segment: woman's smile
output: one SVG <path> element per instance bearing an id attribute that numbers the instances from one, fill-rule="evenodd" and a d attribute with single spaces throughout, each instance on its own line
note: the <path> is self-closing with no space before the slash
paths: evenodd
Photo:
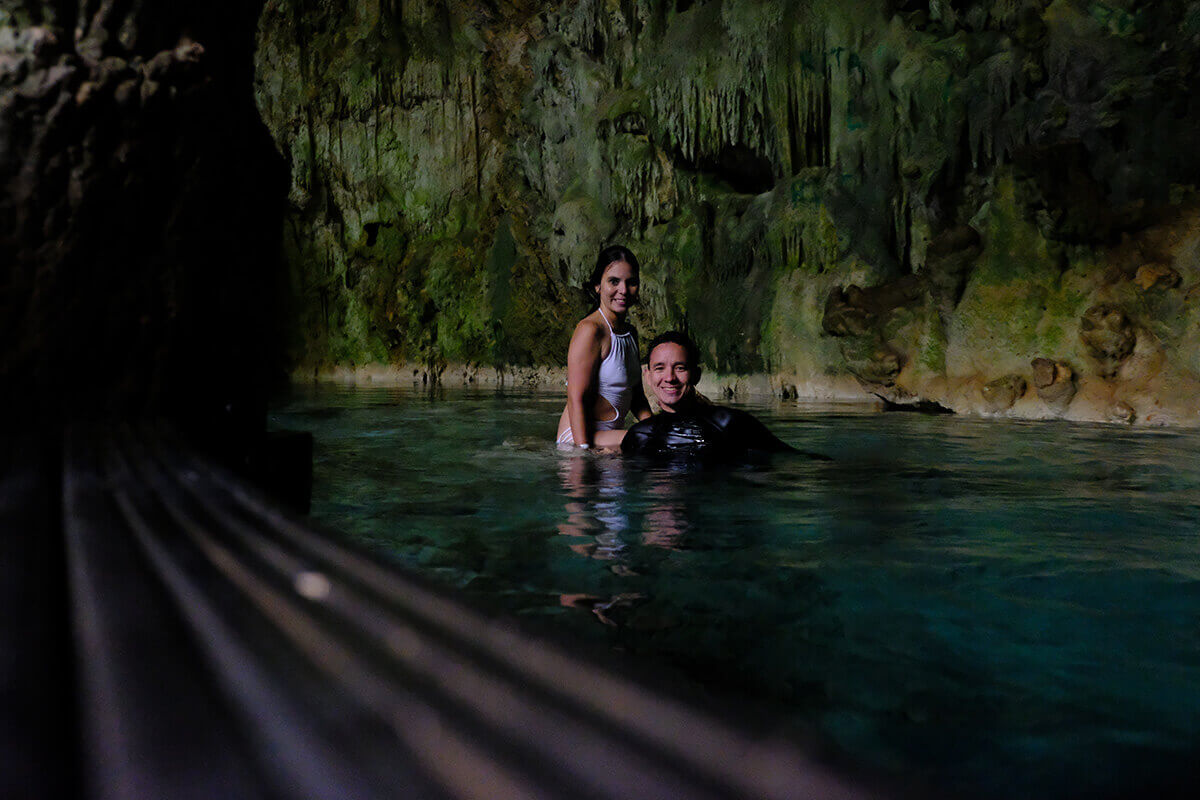
<path id="1" fill-rule="evenodd" d="M 618 314 L 626 312 L 636 301 L 639 288 L 637 271 L 626 261 L 617 261 L 608 266 L 596 288 L 600 298 L 600 304 L 602 308 Z"/>

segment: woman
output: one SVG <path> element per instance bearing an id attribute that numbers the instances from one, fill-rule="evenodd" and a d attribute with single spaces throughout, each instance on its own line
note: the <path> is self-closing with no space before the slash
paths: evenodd
<path id="1" fill-rule="evenodd" d="M 559 421 L 557 442 L 561 445 L 614 448 L 622 443 L 626 415 L 632 411 L 639 420 L 648 418 L 651 413 L 642 388 L 636 333 L 626 321 L 626 313 L 637 301 L 639 285 L 639 266 L 636 257 L 624 246 L 611 246 L 602 250 L 586 287 L 599 306 L 576 326 L 569 346 L 567 372 L 567 403 Z"/>

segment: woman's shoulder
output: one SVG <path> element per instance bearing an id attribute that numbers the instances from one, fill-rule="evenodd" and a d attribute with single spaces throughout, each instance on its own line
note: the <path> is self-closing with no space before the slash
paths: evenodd
<path id="1" fill-rule="evenodd" d="M 582 335 L 600 338 L 607 333 L 607 328 L 597 317 L 595 313 L 592 313 L 580 320 L 577 324 L 573 335 L 578 336 Z"/>
<path id="2" fill-rule="evenodd" d="M 580 321 L 576 326 L 571 338 L 571 346 L 576 347 L 581 345 L 587 347 L 600 346 L 607 336 L 607 329 L 592 314 Z"/>

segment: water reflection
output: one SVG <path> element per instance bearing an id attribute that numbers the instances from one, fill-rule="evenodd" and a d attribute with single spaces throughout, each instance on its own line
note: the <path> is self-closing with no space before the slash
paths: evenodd
<path id="1" fill-rule="evenodd" d="M 831 694 L 828 679 L 811 655 L 814 642 L 824 649 L 841 626 L 833 607 L 834 593 L 827 590 L 808 558 L 779 558 L 779 537 L 795 538 L 795 521 L 773 521 L 747 509 L 747 500 L 769 488 L 774 479 L 788 481 L 808 473 L 803 466 L 772 472 L 771 468 L 700 469 L 654 468 L 635 461 L 589 456 L 562 458 L 557 468 L 565 501 L 557 533 L 571 539 L 570 550 L 581 557 L 605 563 L 608 591 L 567 591 L 559 594 L 559 605 L 588 612 L 608 629 L 612 646 L 647 658 L 710 686 L 719 685 L 743 697 L 752 684 L 756 693 L 814 709 Z"/>
<path id="2" fill-rule="evenodd" d="M 609 570 L 616 575 L 627 576 L 635 574 L 628 564 L 628 546 L 625 539 L 632 527 L 622 459 L 614 457 L 595 457 L 585 454 L 566 456 L 560 460 L 559 473 L 566 502 L 564 507 L 565 517 L 558 525 L 558 533 L 575 540 L 568 548 L 581 556 L 606 562 Z M 590 611 L 603 625 L 616 627 L 632 605 L 644 596 L 638 592 L 620 592 L 608 596 L 577 592 L 559 594 L 560 606 Z"/>
<path id="3" fill-rule="evenodd" d="M 669 472 L 641 469 L 618 457 L 563 457 L 558 467 L 564 495 L 568 498 L 564 506 L 565 518 L 558 525 L 558 534 L 581 539 L 570 548 L 586 557 L 615 562 L 611 569 L 618 574 L 632 574 L 627 562 L 630 538 L 645 546 L 673 549 L 681 549 L 691 523 L 679 477 Z M 639 510 L 639 518 L 634 519 L 634 512 Z"/>

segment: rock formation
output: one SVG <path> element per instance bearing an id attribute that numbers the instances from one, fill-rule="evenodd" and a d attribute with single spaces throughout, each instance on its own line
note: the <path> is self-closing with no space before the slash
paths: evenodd
<path id="1" fill-rule="evenodd" d="M 5 376 L 63 387 L 85 330 L 100 357 L 84 361 L 85 381 L 110 386 L 114 404 L 154 406 L 164 397 L 190 398 L 186 370 L 214 372 L 225 387 L 203 402 L 213 408 L 264 374 L 250 366 L 282 348 L 296 374 L 401 368 L 427 377 L 560 366 L 571 327 L 586 310 L 579 285 L 598 246 L 617 240 L 635 249 L 645 265 L 639 328 L 686 327 L 700 342 L 710 374 L 766 375 L 777 392 L 798 395 L 886 388 L 967 412 L 983 410 L 980 388 L 997 374 L 1025 377 L 1035 357 L 1071 365 L 1077 395 L 1060 413 L 1097 419 L 1118 391 L 1139 419 L 1198 424 L 1194 397 L 1200 374 L 1200 148 L 1196 148 L 1200 15 L 1190 1 L 1087 3 L 1070 0 L 934 3 L 917 0 L 648 0 L 476 3 L 459 0 L 142 4 L 19 1 L 0 10 L 0 168 L 4 266 Z M 1017 403 L 1010 413 L 1058 413 L 1044 400 Z M 249 102 L 251 92 L 279 156 L 271 154 Z M 286 276 L 272 272 L 280 235 Z M 1145 358 L 1125 353 L 1129 330 Z M 84 299 L 101 296 L 109 321 Z M 282 301 L 282 326 L 266 299 Z"/>
<path id="2" fill-rule="evenodd" d="M 577 287 L 596 248 L 610 240 L 628 243 L 645 263 L 643 329 L 685 326 L 698 338 L 713 373 L 769 373 L 779 391 L 800 395 L 843 374 L 971 410 L 969 385 L 983 385 L 980 363 L 1017 373 L 1039 357 L 1088 366 L 1071 383 L 1112 380 L 1120 343 L 1078 321 L 1096 305 L 1122 306 L 1130 325 L 1155 332 L 1181 382 L 1193 381 L 1198 370 L 1186 354 L 1195 311 L 1169 297 L 1200 279 L 1200 207 L 1194 189 L 1200 169 L 1194 138 L 1200 114 L 1189 89 L 1200 49 L 1200 19 L 1189 2 L 1097 4 L 1037 0 L 991 3 L 758 1 L 473 4 L 427 0 L 327 4 L 269 1 L 259 24 L 258 105 L 292 171 L 291 207 L 285 233 L 296 317 L 291 354 L 305 368 L 373 363 L 524 365 L 561 364 L 570 327 L 585 310 Z M 1178 422 L 1195 422 L 1195 414 L 1175 403 Z"/>
<path id="3" fill-rule="evenodd" d="M 0 4 L 0 339 L 4 403 L 23 419 L 167 414 L 203 432 L 209 444 L 264 428 L 268 379 L 282 372 L 273 297 L 281 294 L 277 266 L 286 176 L 253 104 L 253 29 L 262 3 L 227 0 L 182 0 L 174 3 L 42 2 L 20 0 Z"/>
<path id="4" fill-rule="evenodd" d="M 1076 393 L 1073 370 L 1067 364 L 1044 358 L 1037 358 L 1032 361 L 1033 381 L 1038 397 L 1056 414 L 1064 413 L 1070 404 Z"/>

